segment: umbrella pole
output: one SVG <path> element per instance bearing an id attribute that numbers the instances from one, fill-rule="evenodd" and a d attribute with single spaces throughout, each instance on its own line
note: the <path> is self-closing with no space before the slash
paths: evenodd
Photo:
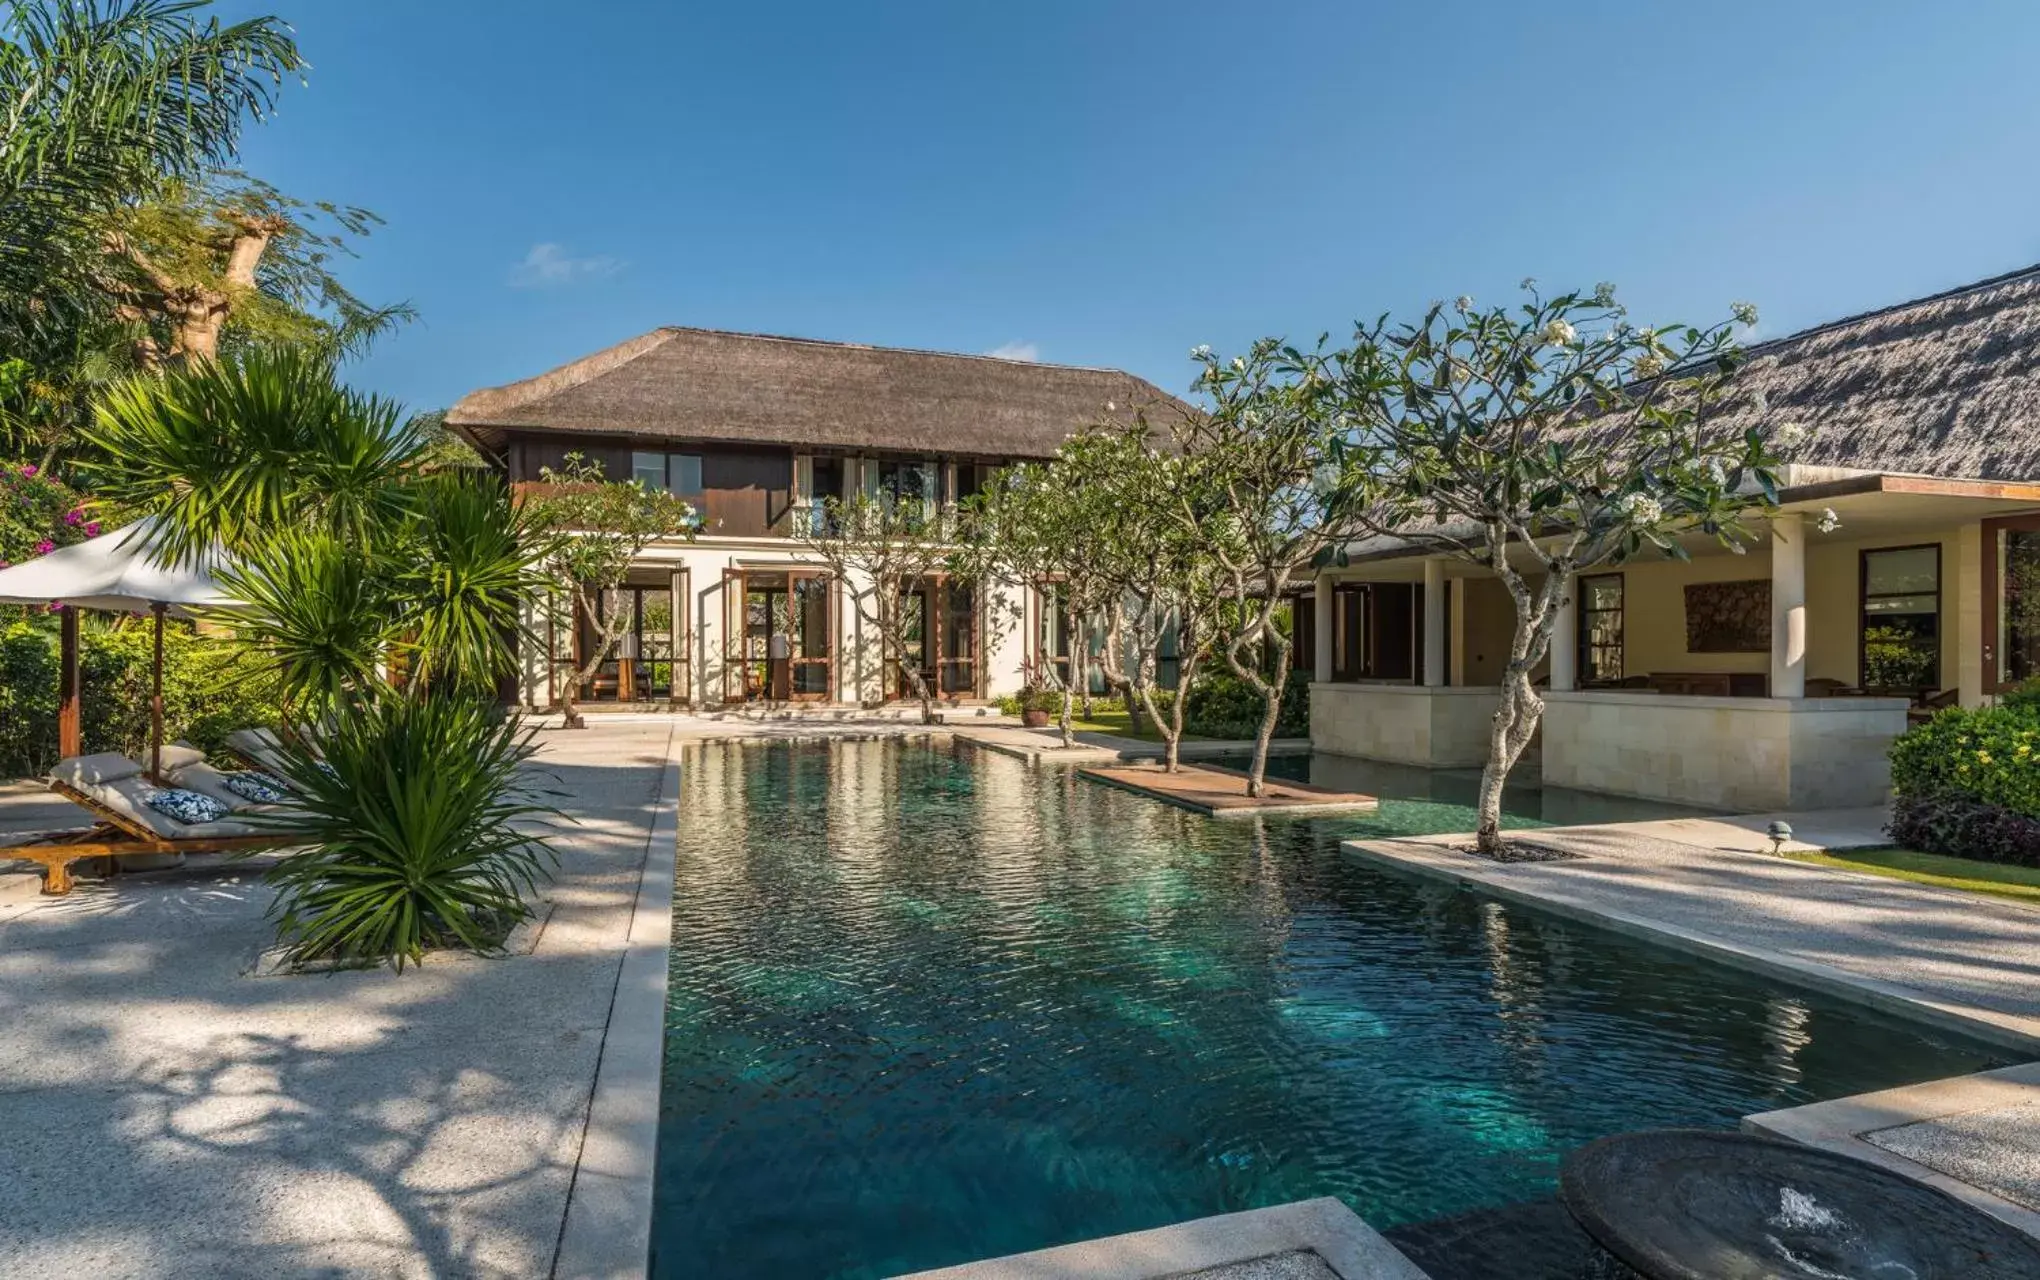
<path id="1" fill-rule="evenodd" d="M 164 621 L 166 605 L 154 602 L 151 606 L 153 617 L 153 656 L 151 718 L 152 750 L 151 775 L 160 785 L 162 781 L 161 770 L 162 745 L 164 726 L 164 704 L 162 692 L 164 657 Z"/>
<path id="2" fill-rule="evenodd" d="M 82 724 L 79 671 L 79 619 L 76 607 L 65 605 L 60 610 L 60 671 L 58 728 L 60 759 L 71 759 L 82 755 Z"/>

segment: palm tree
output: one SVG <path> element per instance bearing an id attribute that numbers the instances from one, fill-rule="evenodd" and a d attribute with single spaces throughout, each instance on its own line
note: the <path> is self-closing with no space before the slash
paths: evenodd
<path id="1" fill-rule="evenodd" d="M 300 73 L 304 64 L 285 24 L 271 16 L 227 25 L 198 15 L 205 0 L 0 0 L 0 304 L 0 312 L 19 314 L 28 307 L 90 306 L 97 295 L 86 283 L 102 253 L 96 234 L 102 218 L 123 202 L 148 193 L 167 177 L 188 176 L 232 158 L 243 123 L 266 115 L 286 77 Z"/>
<path id="2" fill-rule="evenodd" d="M 297 348 L 258 348 L 224 359 L 128 380 L 103 394 L 86 438 L 101 451 L 97 491 L 104 500 L 160 517 L 165 559 L 185 561 L 213 543 L 238 554 L 258 538 L 288 527 L 319 527 L 364 545 L 405 518 L 416 496 L 408 486 L 430 442 L 395 401 L 352 391 L 339 382 L 330 357 Z"/>

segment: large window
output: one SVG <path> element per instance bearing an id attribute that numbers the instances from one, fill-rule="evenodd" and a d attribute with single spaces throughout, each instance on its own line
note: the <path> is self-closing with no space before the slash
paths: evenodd
<path id="1" fill-rule="evenodd" d="M 1622 574 L 1611 574 L 1580 578 L 1577 637 L 1577 669 L 1579 682 L 1585 686 L 1620 684 L 1625 674 L 1624 631 L 1625 582 Z"/>
<path id="2" fill-rule="evenodd" d="M 664 490 L 683 497 L 697 495 L 703 492 L 701 455 L 638 451 L 632 454 L 632 478 L 647 488 Z"/>
<path id="3" fill-rule="evenodd" d="M 1909 693 L 1937 689 L 1940 682 L 1940 547 L 1933 545 L 1863 551 L 1862 555 L 1861 684 L 1866 689 Z"/>

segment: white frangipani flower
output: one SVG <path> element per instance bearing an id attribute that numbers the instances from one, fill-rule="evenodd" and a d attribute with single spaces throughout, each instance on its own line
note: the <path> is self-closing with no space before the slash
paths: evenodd
<path id="1" fill-rule="evenodd" d="M 1576 332 L 1573 326 L 1562 318 L 1555 318 L 1545 326 L 1542 335 L 1546 342 L 1556 345 L 1570 345 L 1576 340 Z"/>
<path id="2" fill-rule="evenodd" d="M 1603 281 L 1596 284 L 1592 300 L 1597 307 L 1610 307 L 1615 303 L 1616 286 L 1613 282 Z"/>
<path id="3" fill-rule="evenodd" d="M 1740 556 L 1748 555 L 1747 547 L 1740 540 L 1732 540 L 1727 544 L 1732 554 Z"/>
<path id="4" fill-rule="evenodd" d="M 1780 425 L 1773 436 L 1773 444 L 1780 452 L 1792 452 L 1803 446 L 1811 438 L 1811 432 L 1803 423 L 1796 421 L 1789 421 Z"/>
<path id="5" fill-rule="evenodd" d="M 1208 360 L 1212 354 L 1212 347 L 1208 344 L 1200 344 L 1191 348 L 1190 357 L 1194 360 L 1201 361 Z"/>
<path id="6" fill-rule="evenodd" d="M 1475 300 L 1469 295 L 1460 295 L 1455 302 L 1456 309 L 1463 314 L 1473 312 L 1475 305 Z"/>
<path id="7" fill-rule="evenodd" d="M 1620 499 L 1617 505 L 1630 522 L 1641 525 L 1655 525 L 1663 519 L 1664 513 L 1661 503 L 1655 498 L 1641 492 L 1633 492 Z"/>
<path id="8" fill-rule="evenodd" d="M 1243 357 L 1235 357 L 1231 362 L 1234 370 L 1238 372 L 1244 372 L 1246 367 L 1246 363 Z"/>
<path id="9" fill-rule="evenodd" d="M 1841 521 L 1837 513 L 1830 506 L 1822 509 L 1815 526 L 1822 535 L 1832 533 L 1841 527 Z"/>
<path id="10" fill-rule="evenodd" d="M 1647 351 L 1637 356 L 1633 364 L 1633 372 L 1636 377 L 1646 379 L 1656 377 L 1664 371 L 1663 360 L 1653 352 Z"/>
<path id="11" fill-rule="evenodd" d="M 1731 311 L 1736 322 L 1746 327 L 1754 327 L 1758 321 L 1758 314 L 1756 306 L 1748 302 L 1737 302 L 1732 304 Z"/>

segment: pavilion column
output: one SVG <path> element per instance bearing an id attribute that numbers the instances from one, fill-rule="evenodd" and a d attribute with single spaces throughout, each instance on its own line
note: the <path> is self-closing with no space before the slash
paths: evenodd
<path id="1" fill-rule="evenodd" d="M 1577 579 L 1569 575 L 1564 587 L 1564 594 L 1559 604 L 1549 643 L 1549 688 L 1555 692 L 1570 692 L 1577 688 L 1578 624 Z"/>
<path id="2" fill-rule="evenodd" d="M 79 673 L 79 616 L 76 607 L 65 605 L 60 612 L 60 657 L 58 725 L 60 758 L 71 759 L 82 755 L 82 714 Z"/>
<path id="3" fill-rule="evenodd" d="M 1433 557 L 1423 561 L 1423 583 L 1424 591 L 1422 633 L 1423 655 L 1423 683 L 1425 687 L 1441 687 L 1445 685 L 1448 673 L 1446 669 L 1447 636 L 1446 631 L 1446 608 L 1448 588 L 1443 558 Z"/>
<path id="4" fill-rule="evenodd" d="M 1315 683 L 1330 683 L 1333 677 L 1333 633 L 1334 585 L 1330 575 L 1321 574 L 1316 577 L 1314 585 L 1313 636 L 1314 669 L 1311 677 Z"/>
<path id="5" fill-rule="evenodd" d="M 1805 542 L 1803 517 L 1796 513 L 1779 513 L 1771 519 L 1771 608 L 1772 650 L 1769 693 L 1772 698 L 1803 698 L 1805 694 L 1806 629 L 1805 578 Z"/>

